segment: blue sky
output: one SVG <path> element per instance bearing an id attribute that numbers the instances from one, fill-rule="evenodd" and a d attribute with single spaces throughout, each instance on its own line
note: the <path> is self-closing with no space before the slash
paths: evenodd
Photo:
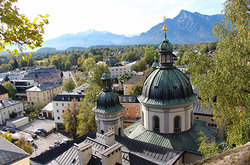
<path id="1" fill-rule="evenodd" d="M 140 33 L 148 30 L 155 25 L 163 21 L 163 16 L 170 18 L 174 18 L 182 9 L 193 12 L 198 12 L 202 14 L 212 15 L 215 14 L 220 14 L 225 0 L 19 0 L 16 7 L 20 8 L 20 12 L 26 15 L 31 19 L 35 18 L 39 14 L 49 14 L 49 25 L 46 26 L 44 38 L 46 40 L 57 37 L 64 34 L 69 33 L 75 34 L 79 32 L 86 31 L 90 29 L 101 31 L 108 31 L 117 34 L 131 35 Z"/>

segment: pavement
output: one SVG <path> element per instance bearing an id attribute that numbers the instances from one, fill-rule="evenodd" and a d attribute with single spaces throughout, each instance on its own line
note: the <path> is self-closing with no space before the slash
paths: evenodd
<path id="1" fill-rule="evenodd" d="M 49 150 L 49 146 L 54 144 L 55 141 L 60 141 L 66 138 L 68 139 L 67 137 L 62 134 L 57 132 L 58 133 L 52 133 L 46 137 L 44 137 L 38 136 L 38 138 L 34 140 L 34 142 L 38 147 L 31 155 L 30 157 L 35 157 L 39 155 L 46 150 Z"/>
<path id="2" fill-rule="evenodd" d="M 39 119 L 35 120 L 23 126 L 18 128 L 18 130 L 31 134 L 35 132 L 37 129 L 42 128 L 46 130 L 47 132 L 53 129 L 54 127 L 55 129 L 55 124 L 54 120 L 44 119 L 46 120 L 37 120 Z"/>

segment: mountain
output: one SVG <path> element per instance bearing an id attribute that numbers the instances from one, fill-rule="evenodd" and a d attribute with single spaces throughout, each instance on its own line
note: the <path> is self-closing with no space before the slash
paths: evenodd
<path id="1" fill-rule="evenodd" d="M 45 40 L 44 46 L 47 47 L 54 47 L 58 50 L 63 50 L 70 47 L 89 47 L 95 45 L 117 45 L 121 43 L 126 37 L 127 36 L 122 35 L 118 35 L 108 32 L 98 31 L 92 30 L 91 30 L 84 32 L 80 32 L 76 34 L 66 34 L 57 38 L 46 41 Z"/>
<path id="2" fill-rule="evenodd" d="M 92 30 L 75 34 L 66 34 L 57 38 L 45 41 L 44 46 L 47 47 L 54 47 L 58 50 L 64 50 L 69 47 L 88 47 L 100 45 L 135 45 L 156 44 L 160 44 L 164 37 L 164 32 L 161 30 L 164 24 L 163 22 L 154 26 L 148 31 L 137 36 L 129 37 L 122 35 L 117 35 L 109 32 L 105 32 Z M 224 15 L 219 14 L 210 16 L 201 14 L 196 12 L 194 13 L 182 10 L 175 18 L 166 20 L 166 24 L 168 28 L 167 37 L 171 43 L 178 43 L 176 44 L 185 43 L 213 42 L 219 39 L 212 34 L 213 25 L 218 22 L 222 22 Z"/>
<path id="3" fill-rule="evenodd" d="M 210 16 L 201 14 L 196 12 L 194 13 L 188 12 L 190 11 L 181 10 L 181 11 L 175 18 L 166 20 L 166 24 L 168 28 L 167 35 L 168 41 L 169 39 L 171 43 L 178 43 L 176 44 L 185 43 L 191 43 L 208 42 L 212 42 L 218 40 L 213 34 L 212 29 L 213 29 L 213 25 L 217 23 L 217 22 L 221 22 L 224 18 L 224 16 L 220 14 Z M 160 44 L 164 37 L 164 32 L 161 30 L 164 24 L 163 22 L 156 25 L 153 27 L 148 31 L 144 33 L 142 33 L 138 36 L 126 39 L 123 44 Z"/>
<path id="4" fill-rule="evenodd" d="M 56 48 L 50 47 L 44 47 L 40 48 L 40 49 L 35 52 L 37 52 L 41 53 L 42 52 L 56 52 Z"/>

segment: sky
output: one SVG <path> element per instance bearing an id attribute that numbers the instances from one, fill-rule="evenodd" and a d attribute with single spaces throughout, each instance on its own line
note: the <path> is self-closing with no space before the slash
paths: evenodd
<path id="1" fill-rule="evenodd" d="M 74 34 L 85 31 L 90 30 L 107 31 L 116 34 L 123 34 L 129 36 L 145 32 L 155 25 L 163 21 L 163 17 L 173 18 L 179 14 L 180 10 L 186 10 L 192 12 L 197 12 L 208 15 L 221 14 L 225 0 L 19 0 L 16 5 L 19 9 L 20 13 L 25 14 L 30 19 L 37 17 L 39 13 L 42 15 L 49 14 L 49 23 L 45 28 L 44 40 L 48 40 L 68 33 Z"/>

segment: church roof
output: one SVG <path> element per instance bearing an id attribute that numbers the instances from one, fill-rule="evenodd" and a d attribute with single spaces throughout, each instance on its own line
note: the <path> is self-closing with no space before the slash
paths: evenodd
<path id="1" fill-rule="evenodd" d="M 149 77 L 145 81 L 143 86 L 142 95 L 138 97 L 139 101 L 142 103 L 150 104 L 155 105 L 170 105 L 183 104 L 191 102 L 193 102 L 196 98 L 195 94 L 193 92 L 191 84 L 188 78 L 178 69 L 174 67 L 166 69 L 163 69 L 159 68 L 152 72 Z"/>
<path id="2" fill-rule="evenodd" d="M 182 156 L 182 152 L 148 143 L 132 139 L 126 138 L 128 137 L 115 136 L 116 142 L 122 145 L 122 160 L 123 164 L 132 164 L 130 165 L 141 164 L 147 165 L 156 164 L 173 164 Z M 31 158 L 33 164 L 72 164 L 73 161 L 75 165 L 80 165 L 79 155 L 76 147 L 72 141 L 71 141 L 63 145 L 52 150 L 42 154 L 34 158 Z M 99 153 L 103 152 L 105 150 L 110 147 L 97 139 L 92 132 L 91 134 L 85 136 L 80 138 L 77 143 L 78 144 L 82 142 L 87 143 L 92 145 L 92 156 L 88 164 L 94 164 L 96 165 L 101 164 L 101 157 Z M 55 156 L 50 154 L 55 153 Z"/>
<path id="3" fill-rule="evenodd" d="M 198 139 L 200 136 L 199 132 L 202 132 L 207 136 L 210 138 L 216 138 L 217 133 L 217 129 L 215 128 L 207 127 L 205 122 L 197 120 L 195 120 L 194 125 L 190 130 L 182 132 L 177 133 L 165 134 L 156 133 L 145 129 L 141 123 L 139 121 L 132 125 L 124 129 L 124 134 L 128 137 L 133 139 L 160 146 L 180 151 L 186 151 L 198 154 L 200 154 L 198 150 L 199 148 L 199 144 Z"/>

